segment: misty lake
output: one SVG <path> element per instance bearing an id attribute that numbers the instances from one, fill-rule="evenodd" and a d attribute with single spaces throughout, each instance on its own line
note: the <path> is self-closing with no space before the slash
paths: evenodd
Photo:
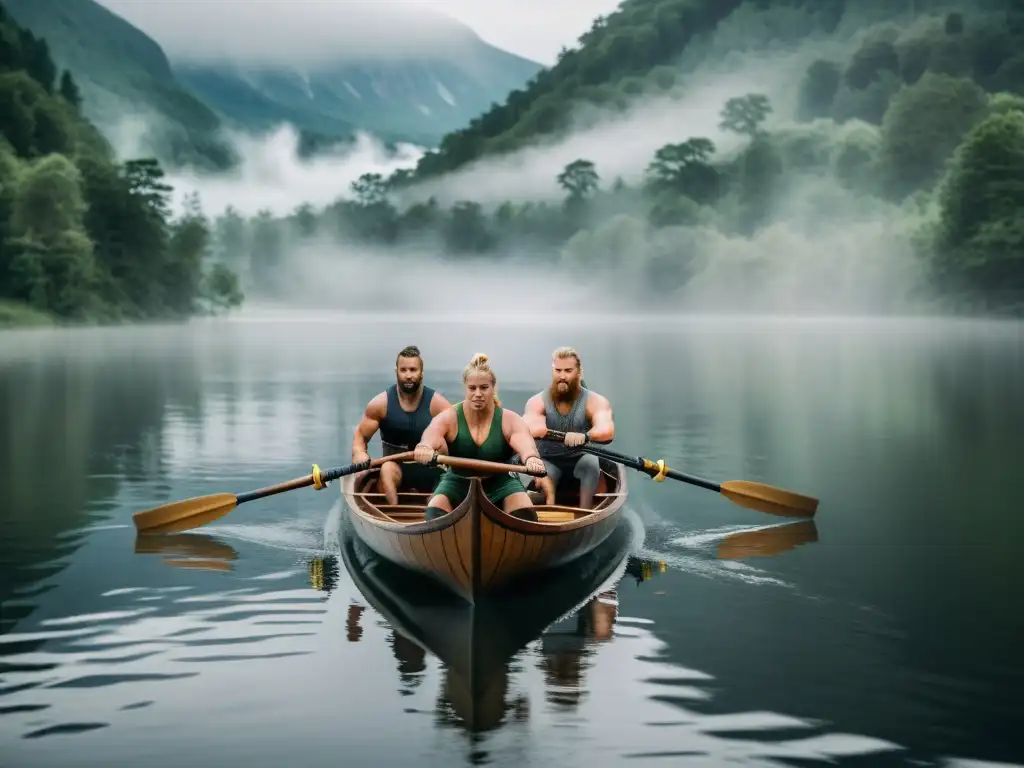
<path id="1" fill-rule="evenodd" d="M 0 601 L 0 766 L 216 766 L 496 765 L 721 764 L 979 765 L 978 761 L 1024 763 L 1024 636 L 1021 480 L 1024 463 L 1024 325 L 1009 323 L 906 321 L 648 319 L 572 321 L 544 313 L 545 325 L 519 321 L 510 327 L 408 317 L 303 317 L 197 322 L 178 327 L 0 332 Z M 131 513 L 189 495 L 250 490 L 349 462 L 351 433 L 367 400 L 392 382 L 395 353 L 410 342 L 424 351 L 427 383 L 457 401 L 462 368 L 475 351 L 491 355 L 505 406 L 517 410 L 549 381 L 551 348 L 569 343 L 582 352 L 587 382 L 616 408 L 616 449 L 714 480 L 751 479 L 814 495 L 822 500 L 810 537 L 773 557 L 724 558 L 718 550 L 726 535 L 786 521 L 744 509 L 707 490 L 629 472 L 628 518 L 634 537 L 631 551 L 575 613 L 546 628 L 523 620 L 522 645 L 471 691 L 449 667 L 390 623 L 347 571 L 337 483 L 321 493 L 306 488 L 241 506 L 226 517 L 158 548 L 137 545 Z M 496 624 L 495 647 L 513 636 Z"/>

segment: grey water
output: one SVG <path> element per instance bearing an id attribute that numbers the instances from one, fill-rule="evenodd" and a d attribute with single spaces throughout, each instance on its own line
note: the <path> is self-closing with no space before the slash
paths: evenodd
<path id="1" fill-rule="evenodd" d="M 1024 464 L 1024 325 L 1006 322 L 654 318 L 571 320 L 545 314 L 543 324 L 373 316 L 216 320 L 166 327 L 8 332 L 0 336 L 0 761 L 5 768 L 131 765 L 303 766 L 521 764 L 970 765 L 1024 762 L 1024 634 L 1021 481 Z M 634 536 L 628 559 L 552 627 L 522 625 L 529 641 L 487 672 L 488 702 L 457 690 L 455 670 L 376 610 L 338 557 L 345 534 L 337 489 L 303 489 L 243 505 L 224 518 L 157 548 L 137 545 L 131 513 L 188 496 L 261 487 L 348 462 L 351 433 L 367 400 L 393 381 L 394 355 L 407 343 L 421 346 L 428 383 L 457 401 L 462 367 L 476 351 L 490 354 L 504 406 L 521 410 L 528 396 L 548 385 L 551 348 L 569 343 L 581 351 L 588 385 L 609 397 L 616 412 L 616 449 L 714 480 L 747 479 L 789 488 L 821 499 L 811 537 L 769 556 L 725 557 L 729 535 L 788 522 L 738 506 L 710 491 L 630 472 L 627 514 Z M 499 648 L 511 635 L 506 624 L 480 630 Z"/>

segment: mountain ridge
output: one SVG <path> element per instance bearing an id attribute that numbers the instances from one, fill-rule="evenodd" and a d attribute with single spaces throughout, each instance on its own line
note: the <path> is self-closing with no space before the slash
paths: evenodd
<path id="1" fill-rule="evenodd" d="M 211 108 L 176 81 L 170 62 L 159 43 L 118 15 L 91 0 L 4 0 L 4 6 L 19 25 L 46 39 L 51 55 L 59 67 L 72 72 L 82 92 L 84 114 L 109 136 L 127 115 L 161 116 L 164 124 L 150 128 L 144 140 L 147 149 L 174 163 L 191 163 L 216 168 L 229 167 L 235 159 L 230 148 L 219 136 L 222 121 Z"/>

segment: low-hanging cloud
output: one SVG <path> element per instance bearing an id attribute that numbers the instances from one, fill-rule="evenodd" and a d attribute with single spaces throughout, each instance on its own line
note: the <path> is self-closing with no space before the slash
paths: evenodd
<path id="1" fill-rule="evenodd" d="M 542 64 L 552 65 L 561 46 L 571 46 L 597 15 L 612 12 L 620 0 L 575 0 L 571 3 L 554 3 L 546 0 L 249 0 L 97 0 L 157 40 L 173 59 L 201 63 L 226 61 L 255 64 L 293 66 L 352 58 L 371 59 L 405 57 L 418 52 L 451 54 L 451 43 L 465 42 L 477 35 L 488 43 Z"/>
<path id="2" fill-rule="evenodd" d="M 255 0 L 251 2 L 236 0 L 101 0 L 102 4 L 154 38 L 173 61 L 196 63 L 230 63 L 247 65 L 299 67 L 357 59 L 361 61 L 413 56 L 418 54 L 444 56 L 454 46 L 465 44 L 478 38 L 471 29 L 445 13 L 415 0 Z"/>
<path id="3" fill-rule="evenodd" d="M 768 220 L 751 234 L 735 234 L 711 221 L 658 229 L 650 226 L 640 211 L 611 212 L 544 257 L 556 259 L 542 268 L 556 287 L 563 273 L 575 288 L 596 291 L 623 312 L 633 308 L 703 312 L 864 313 L 913 311 L 910 298 L 921 284 L 920 263 L 915 259 L 914 234 L 933 212 L 914 203 L 895 205 L 844 182 L 827 164 L 807 172 L 788 171 Z M 481 202 L 489 212 L 502 202 L 559 201 L 564 195 L 554 178 L 567 163 L 582 157 L 595 163 L 606 187 L 617 177 L 636 185 L 658 147 L 697 136 L 712 138 L 722 160 L 742 149 L 747 140 L 718 128 L 720 109 L 729 98 L 755 92 L 768 95 L 775 110 L 766 128 L 782 142 L 807 143 L 801 132 L 824 144 L 826 156 L 860 133 L 877 144 L 878 129 L 862 123 L 799 125 L 793 121 L 801 78 L 814 58 L 848 58 L 859 41 L 832 39 L 768 50 L 738 52 L 700 64 L 684 75 L 681 90 L 639 103 L 625 115 L 580 115 L 580 127 L 569 137 L 502 157 L 490 157 L 401 193 L 398 207 L 432 195 L 445 206 L 462 199 Z M 537 282 L 531 279 L 539 255 L 524 244 L 506 243 L 502 261 L 450 257 L 439 244 L 400 250 L 319 241 L 289 247 L 287 259 L 294 260 L 296 277 L 282 296 L 305 305 L 383 307 L 396 296 L 409 295 L 417 302 L 440 286 L 471 286 L 477 278 L 503 281 L 520 274 L 525 278 L 515 291 L 526 300 L 535 296 Z M 319 207 L 351 194 L 348 185 L 364 172 L 384 173 L 414 165 L 423 149 L 408 146 L 391 156 L 369 136 L 333 156 L 300 159 L 295 132 L 285 128 L 264 139 L 236 137 L 243 163 L 233 175 L 179 174 L 172 178 L 179 192 L 199 190 L 206 212 L 216 214 L 229 204 L 250 215 L 264 208 L 284 217 L 304 201 Z M 661 277 L 665 264 L 683 265 L 688 279 L 654 299 L 650 286 L 669 283 Z M 375 275 L 388 275 L 388 287 L 366 293 L 351 286 L 372 284 Z M 552 306 L 565 299 L 556 291 L 538 304 Z M 458 295 L 458 289 L 436 289 L 446 296 Z"/>
<path id="4" fill-rule="evenodd" d="M 423 148 L 408 144 L 397 144 L 392 152 L 369 133 L 359 132 L 352 143 L 304 159 L 299 152 L 300 136 L 292 126 L 283 125 L 275 131 L 262 135 L 226 132 L 240 158 L 237 168 L 226 173 L 207 173 L 195 171 L 175 171 L 168 174 L 175 191 L 173 205 L 179 208 L 185 194 L 199 193 L 204 211 L 216 216 L 230 206 L 243 215 L 252 216 L 263 210 L 284 217 L 304 202 L 320 209 L 340 198 L 350 196 L 350 185 L 364 173 L 377 173 L 388 176 L 398 169 L 414 167 L 423 152 Z"/>

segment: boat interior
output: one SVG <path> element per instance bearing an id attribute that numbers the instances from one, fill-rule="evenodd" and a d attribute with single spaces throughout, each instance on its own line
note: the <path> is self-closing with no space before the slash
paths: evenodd
<path id="1" fill-rule="evenodd" d="M 520 476 L 527 486 L 527 491 L 534 503 L 539 522 L 556 524 L 569 522 L 598 512 L 612 504 L 621 496 L 618 465 L 601 458 L 601 475 L 592 510 L 579 507 L 579 481 L 569 473 L 563 474 L 555 495 L 555 504 L 545 504 L 544 492 L 532 485 L 532 479 L 525 475 Z M 357 480 L 353 496 L 361 509 L 371 516 L 391 522 L 411 524 L 425 521 L 424 509 L 433 494 L 427 489 L 400 487 L 396 505 L 387 504 L 378 484 L 379 470 L 371 470 Z"/>

